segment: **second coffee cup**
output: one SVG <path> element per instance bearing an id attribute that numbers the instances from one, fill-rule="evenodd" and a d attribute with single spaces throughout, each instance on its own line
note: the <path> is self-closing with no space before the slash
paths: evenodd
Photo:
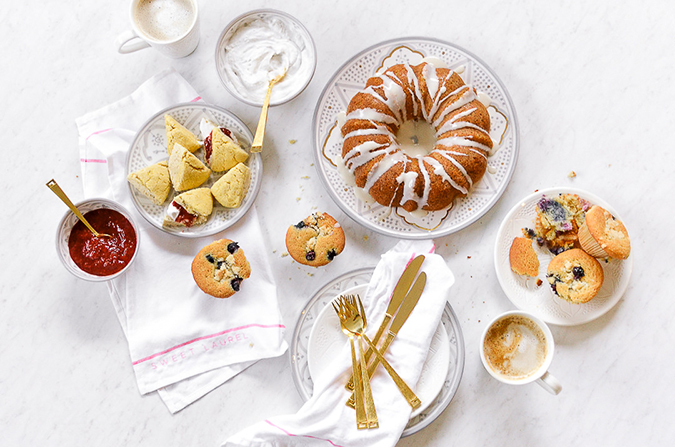
<path id="1" fill-rule="evenodd" d="M 562 389 L 561 384 L 547 371 L 552 360 L 554 348 L 554 343 L 552 333 L 546 324 L 535 316 L 523 311 L 511 311 L 498 316 L 489 323 L 482 334 L 480 345 L 480 353 L 483 364 L 490 375 L 504 383 L 520 385 L 535 381 L 541 386 L 552 394 L 557 395 Z"/>

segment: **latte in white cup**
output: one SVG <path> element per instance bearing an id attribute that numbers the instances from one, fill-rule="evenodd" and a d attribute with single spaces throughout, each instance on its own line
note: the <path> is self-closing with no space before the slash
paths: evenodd
<path id="1" fill-rule="evenodd" d="M 168 42 L 176 40 L 185 35 L 190 29 L 196 13 L 190 0 L 139 0 L 133 11 L 133 19 L 138 28 L 145 36 L 157 41 L 161 41 Z"/>
<path id="2" fill-rule="evenodd" d="M 489 327 L 485 336 L 483 348 L 488 364 L 492 371 L 510 380 L 520 380 L 529 377 L 537 372 L 544 363 L 547 356 L 547 347 L 546 338 L 539 326 L 530 319 L 520 315 L 509 315 L 497 321 Z"/>
<path id="3" fill-rule="evenodd" d="M 132 0 L 130 10 L 132 29 L 121 34 L 117 39 L 118 51 L 123 54 L 134 52 L 145 48 L 152 47 L 166 56 L 173 58 L 179 58 L 191 54 L 197 47 L 199 40 L 198 8 L 196 0 Z"/>
<path id="4" fill-rule="evenodd" d="M 547 370 L 552 360 L 554 348 L 554 343 L 552 333 L 546 324 L 535 316 L 523 311 L 511 311 L 498 316 L 489 323 L 483 333 L 480 344 L 480 353 L 483 364 L 488 373 L 501 382 L 509 384 L 520 385 L 535 381 L 550 393 L 556 395 L 562 390 L 562 386 Z"/>

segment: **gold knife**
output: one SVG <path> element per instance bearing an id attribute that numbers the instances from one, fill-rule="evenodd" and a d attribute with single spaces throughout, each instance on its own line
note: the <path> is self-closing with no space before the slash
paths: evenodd
<path id="1" fill-rule="evenodd" d="M 373 344 L 377 345 L 384 331 L 393 317 L 394 313 L 398 310 L 400 306 L 407 294 L 425 258 L 424 255 L 419 255 L 410 262 L 399 279 L 395 287 L 389 304 L 386 311 L 385 316 L 375 336 L 372 340 Z M 345 387 L 349 390 L 354 391 L 354 386 L 353 377 L 350 377 Z M 365 353 L 365 361 L 368 363 L 373 354 L 373 350 L 369 348 Z M 360 365 L 357 365 L 357 372 L 360 373 Z"/>
<path id="2" fill-rule="evenodd" d="M 420 298 L 426 283 L 426 273 L 422 272 L 419 276 L 401 304 L 382 345 L 378 350 L 383 356 L 395 338 L 398 332 L 413 310 L 418 302 Z M 377 356 L 372 363 L 367 367 L 368 377 L 372 377 L 379 363 Z M 346 403 L 347 406 L 354 407 L 354 397 L 353 394 Z"/>

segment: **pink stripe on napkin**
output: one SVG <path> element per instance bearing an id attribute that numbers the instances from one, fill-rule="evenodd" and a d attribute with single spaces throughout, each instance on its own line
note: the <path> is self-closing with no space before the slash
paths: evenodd
<path id="1" fill-rule="evenodd" d="M 342 445 L 336 444 L 330 440 L 316 437 L 315 436 L 307 435 L 299 435 L 293 434 L 274 424 L 268 420 L 265 420 L 266 423 L 278 429 L 283 432 L 287 435 L 291 437 L 302 437 L 324 441 L 325 441 L 336 447 L 343 447 Z"/>
<path id="2" fill-rule="evenodd" d="M 167 349 L 161 352 L 152 355 L 134 362 L 131 364 L 136 365 L 159 356 L 180 348 L 187 345 L 203 340 L 219 336 L 227 333 L 244 329 L 252 327 L 265 328 L 280 328 L 285 329 L 285 325 L 281 324 L 268 325 L 254 324 L 248 324 L 250 325 L 239 326 L 241 327 L 232 328 L 213 334 L 196 338 L 192 340 L 188 341 Z"/>

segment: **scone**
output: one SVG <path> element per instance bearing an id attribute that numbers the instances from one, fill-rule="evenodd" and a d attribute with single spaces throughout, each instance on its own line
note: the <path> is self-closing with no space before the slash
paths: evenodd
<path id="1" fill-rule="evenodd" d="M 524 237 L 515 237 L 510 248 L 509 258 L 511 269 L 517 274 L 532 277 L 538 276 L 539 267 L 540 263 L 532 245 L 532 240 Z"/>
<path id="2" fill-rule="evenodd" d="M 291 257 L 299 263 L 315 267 L 326 265 L 343 251 L 345 243 L 345 235 L 340 225 L 333 217 L 326 213 L 314 213 L 299 223 L 288 228 L 286 236 L 286 247 Z"/>
<path id="3" fill-rule="evenodd" d="M 553 258 L 549 264 L 547 271 L 547 279 L 554 293 L 560 297 L 566 300 L 576 304 L 586 303 L 596 296 L 602 285 L 604 278 L 604 273 L 600 264 L 597 260 L 580 249 L 572 249 L 563 252 Z"/>
<path id="4" fill-rule="evenodd" d="M 179 192 L 199 187 L 209 178 L 211 172 L 196 156 L 192 154 L 180 144 L 176 144 L 169 159 L 168 166 L 171 181 L 175 190 Z"/>
<path id="5" fill-rule="evenodd" d="M 138 191 L 153 201 L 157 205 L 162 205 L 168 196 L 171 190 L 171 183 L 167 161 L 160 162 L 131 173 L 127 177 L 128 182 Z"/>
<path id="6" fill-rule="evenodd" d="M 194 280 L 201 290 L 210 295 L 219 298 L 227 298 L 240 290 L 242 281 L 250 276 L 251 270 L 250 265 L 245 256 L 244 252 L 237 243 L 227 239 L 221 239 L 202 248 L 193 260 L 191 269 Z"/>
<path id="7" fill-rule="evenodd" d="M 244 163 L 239 163 L 220 178 L 211 188 L 212 194 L 221 205 L 228 208 L 236 208 L 240 206 L 248 190 L 250 183 L 250 170 Z"/>
<path id="8" fill-rule="evenodd" d="M 245 162 L 248 158 L 248 153 L 241 148 L 230 131 L 224 127 L 214 127 L 209 135 L 204 139 L 204 150 L 206 163 L 213 171 L 218 172 L 226 171 L 232 168 L 239 163 Z"/>
<path id="9" fill-rule="evenodd" d="M 175 197 L 167 209 L 167 213 L 162 224 L 169 227 L 178 226 L 192 227 L 196 225 L 200 225 L 206 222 L 211 214 L 213 209 L 213 199 L 209 188 L 198 188 L 183 193 Z"/>
<path id="10" fill-rule="evenodd" d="M 630 254 L 630 241 L 627 230 L 622 222 L 618 220 L 610 213 L 606 210 L 598 206 L 593 206 L 586 214 L 586 218 L 585 223 L 579 228 L 579 241 L 583 250 L 592 256 L 599 258 L 611 257 L 617 259 L 626 259 Z"/>
<path id="11" fill-rule="evenodd" d="M 169 155 L 172 154 L 175 144 L 179 144 L 191 152 L 194 152 L 200 148 L 201 144 L 195 135 L 169 115 L 164 115 L 165 121 L 167 141 L 167 150 Z"/>

